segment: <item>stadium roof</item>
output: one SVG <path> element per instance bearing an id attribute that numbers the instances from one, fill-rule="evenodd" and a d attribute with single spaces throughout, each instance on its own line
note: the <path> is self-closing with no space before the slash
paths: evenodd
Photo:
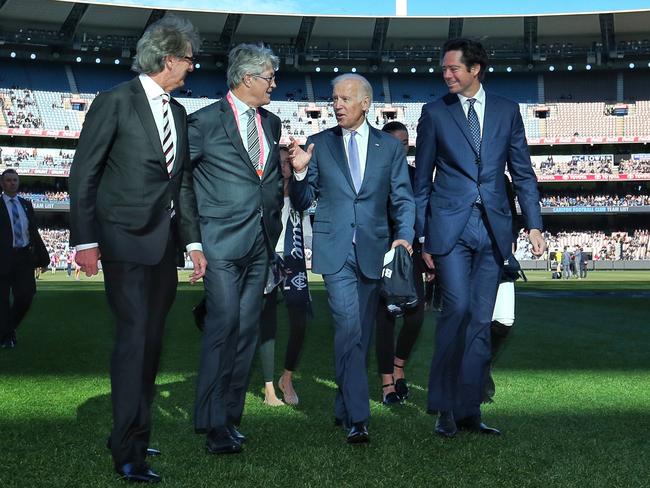
<path id="1" fill-rule="evenodd" d="M 529 16 L 473 17 L 371 17 L 313 16 L 278 14 L 243 14 L 176 10 L 178 14 L 185 16 L 199 29 L 204 42 L 202 49 L 204 55 L 222 56 L 233 43 L 263 41 L 272 45 L 288 64 L 330 60 L 339 63 L 354 59 L 366 59 L 376 66 L 393 59 L 435 59 L 442 43 L 449 38 L 463 36 L 481 39 L 494 58 L 509 63 L 519 61 L 524 64 L 550 60 L 554 56 L 562 58 L 595 56 L 595 51 L 602 51 L 602 60 L 644 55 L 650 60 L 650 11 Z M 136 41 L 148 24 L 163 15 L 166 10 L 128 6 L 101 5 L 59 0 L 0 0 L 0 49 L 12 45 L 51 47 L 66 47 L 84 50 L 121 49 L 125 57 L 130 57 Z"/>

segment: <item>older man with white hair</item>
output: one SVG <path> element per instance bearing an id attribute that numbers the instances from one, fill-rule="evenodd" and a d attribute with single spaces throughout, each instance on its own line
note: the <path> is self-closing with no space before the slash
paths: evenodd
<path id="1" fill-rule="evenodd" d="M 294 140 L 290 150 L 294 172 L 290 193 L 293 206 L 298 210 L 306 210 L 314 199 L 318 199 L 313 230 L 313 271 L 322 274 L 328 292 L 330 309 L 334 319 L 336 378 L 338 389 L 335 404 L 335 422 L 350 429 L 346 440 L 350 443 L 362 443 L 370 441 L 367 427 L 370 415 L 366 358 L 377 307 L 378 293 L 384 254 L 390 249 L 402 245 L 410 251 L 414 233 L 414 202 L 403 149 L 397 139 L 370 126 L 366 119 L 372 99 L 372 87 L 364 77 L 354 74 L 345 74 L 333 79 L 333 107 L 338 124 L 307 139 L 307 149 L 303 151 Z M 391 240 L 389 216 L 393 223 L 394 233 Z"/>

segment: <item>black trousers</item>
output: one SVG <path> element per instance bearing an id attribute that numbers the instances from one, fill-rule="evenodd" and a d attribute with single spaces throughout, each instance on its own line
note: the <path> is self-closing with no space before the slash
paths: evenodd
<path id="1" fill-rule="evenodd" d="M 111 361 L 111 391 L 113 414 L 113 425 L 111 440 L 113 459 L 116 467 L 132 462 L 141 462 L 145 460 L 151 429 L 151 408 L 155 390 L 155 380 L 159 364 L 165 320 L 176 294 L 177 278 L 174 245 L 171 237 L 161 262 L 153 266 L 122 262 L 102 261 L 106 293 L 110 307 L 116 320 L 116 339 Z"/>
<path id="2" fill-rule="evenodd" d="M 212 257 L 210 248 L 205 247 L 204 252 L 209 264 L 204 278 L 207 314 L 203 334 L 195 406 L 195 430 L 201 433 L 231 425 L 239 425 L 244 407 L 246 391 L 249 383 L 251 366 L 258 340 L 264 288 L 269 264 L 269 252 L 261 228 L 250 251 L 239 260 L 225 260 Z"/>
<path id="3" fill-rule="evenodd" d="M 264 305 L 262 313 L 260 332 L 260 358 L 265 382 L 273 381 L 274 375 L 274 349 L 277 330 L 277 318 L 278 286 L 273 291 L 264 297 Z M 304 340 L 307 318 L 307 306 L 300 307 L 287 306 L 289 325 L 289 334 L 284 364 L 284 368 L 289 371 L 295 371 Z"/>
<path id="4" fill-rule="evenodd" d="M 12 251 L 8 273 L 0 276 L 0 340 L 12 335 L 20 324 L 29 309 L 36 291 L 34 272 L 31 256 L 27 248 Z"/>
<path id="5" fill-rule="evenodd" d="M 403 320 L 403 324 L 396 343 L 394 337 L 394 332 L 396 321 L 395 317 L 388 313 L 385 302 L 380 300 L 377 312 L 376 323 L 376 350 L 379 373 L 388 375 L 393 373 L 394 356 L 404 360 L 408 360 L 414 345 L 420 333 L 424 318 L 424 292 L 423 273 L 425 267 L 420 254 L 413 254 L 413 275 L 416 291 L 419 299 L 417 307 L 406 311 Z"/>

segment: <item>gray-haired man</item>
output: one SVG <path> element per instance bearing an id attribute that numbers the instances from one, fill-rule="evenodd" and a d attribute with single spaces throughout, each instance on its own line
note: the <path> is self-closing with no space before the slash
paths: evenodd
<path id="1" fill-rule="evenodd" d="M 188 125 L 191 158 L 194 166 L 194 190 L 196 195 L 203 249 L 210 264 L 205 276 L 207 315 L 205 321 L 195 408 L 195 430 L 200 433 L 207 433 L 207 450 L 214 454 L 239 452 L 245 437 L 236 429 L 241 420 L 251 364 L 256 346 L 270 250 L 274 248 L 281 230 L 281 209 L 283 202 L 282 180 L 279 168 L 279 143 L 282 123 L 279 118 L 261 107 L 268 104 L 274 87 L 278 58 L 268 49 L 262 46 L 242 44 L 230 51 L 227 76 L 230 90 L 225 98 L 189 116 Z"/>
<path id="2" fill-rule="evenodd" d="M 107 297 L 116 321 L 116 339 L 111 365 L 113 424 L 110 442 L 116 471 L 129 481 L 156 482 L 161 478 L 145 464 L 151 429 L 151 408 L 166 316 L 175 298 L 177 281 L 176 262 L 177 250 L 180 246 L 201 241 L 198 231 L 185 216 L 195 212 L 188 147 L 185 110 L 168 93 L 182 86 L 185 75 L 193 70 L 193 55 L 199 47 L 198 35 L 190 23 L 178 17 L 168 16 L 150 26 L 138 43 L 133 69 L 141 75 L 97 96 L 88 112 L 78 144 L 69 179 L 71 203 L 71 244 L 77 247 L 76 261 L 88 276 L 96 274 L 101 255 Z M 190 281 L 195 281 L 204 275 L 206 260 L 196 246 L 190 253 L 195 269 Z"/>

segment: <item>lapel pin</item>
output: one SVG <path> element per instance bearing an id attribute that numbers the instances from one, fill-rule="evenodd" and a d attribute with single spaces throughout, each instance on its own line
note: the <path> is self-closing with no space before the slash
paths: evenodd
<path id="1" fill-rule="evenodd" d="M 374 144 L 376 145 L 374 146 L 379 147 L 379 144 L 377 143 Z"/>

